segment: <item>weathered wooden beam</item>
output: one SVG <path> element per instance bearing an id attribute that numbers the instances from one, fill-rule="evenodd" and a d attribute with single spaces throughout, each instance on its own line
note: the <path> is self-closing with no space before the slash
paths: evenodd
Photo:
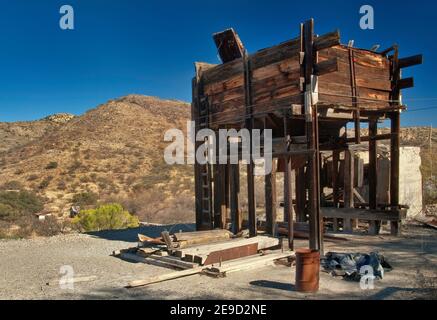
<path id="1" fill-rule="evenodd" d="M 391 131 L 392 133 L 390 161 L 391 162 L 390 167 L 391 171 L 390 178 L 390 201 L 392 207 L 399 207 L 399 183 L 400 161 L 400 156 L 399 152 L 400 144 L 400 114 L 401 113 L 397 112 L 392 115 L 391 120 Z M 391 225 L 392 235 L 399 235 L 399 222 L 392 222 Z"/>
<path id="2" fill-rule="evenodd" d="M 296 186 L 295 191 L 296 189 L 296 221 L 299 222 L 306 222 L 306 215 L 305 211 L 306 203 L 306 188 L 305 167 L 303 166 L 295 170 L 296 175 L 295 176 Z"/>
<path id="3" fill-rule="evenodd" d="M 293 232 L 294 230 L 293 225 L 294 219 L 293 215 L 292 190 L 292 175 L 291 160 L 288 156 L 285 160 L 286 165 L 284 177 L 284 217 L 288 223 L 288 232 L 289 230 L 288 237 L 289 249 L 294 251 L 294 237 Z"/>
<path id="4" fill-rule="evenodd" d="M 332 47 L 340 44 L 340 34 L 339 30 L 335 30 L 337 31 L 334 31 L 318 37 L 314 39 L 314 43 L 313 47 L 315 51 L 318 51 Z"/>
<path id="5" fill-rule="evenodd" d="M 332 169 L 332 177 L 333 197 L 334 207 L 338 209 L 340 202 L 340 190 L 339 171 L 340 155 L 340 151 L 338 150 L 334 150 L 333 152 Z M 333 222 L 333 230 L 334 232 L 338 232 L 339 226 L 338 219 L 334 217 Z"/>
<path id="6" fill-rule="evenodd" d="M 201 267 L 197 268 L 189 269 L 181 271 L 177 271 L 165 274 L 162 274 L 155 276 L 148 277 L 140 280 L 130 281 L 127 286 L 127 288 L 132 288 L 144 286 L 155 283 L 157 283 L 170 280 L 189 276 L 201 273 L 203 271 L 204 267 Z"/>
<path id="7" fill-rule="evenodd" d="M 344 159 L 344 191 L 343 189 L 344 207 L 347 208 L 354 208 L 354 192 L 353 194 L 354 187 L 354 161 L 352 152 L 346 149 Z M 351 218 L 344 218 L 344 228 L 346 232 L 352 232 L 352 223 Z"/>
<path id="8" fill-rule="evenodd" d="M 363 142 L 376 141 L 385 140 L 389 140 L 392 138 L 391 133 L 387 134 L 381 134 L 373 136 L 367 136 L 361 137 L 361 141 Z M 345 139 L 341 139 L 347 143 L 355 142 L 355 138 L 349 138 Z"/>
<path id="9" fill-rule="evenodd" d="M 413 66 L 422 64 L 423 62 L 423 55 L 419 54 L 421 55 L 417 55 L 399 59 L 398 64 L 399 68 L 405 68 Z"/>
<path id="10" fill-rule="evenodd" d="M 333 59 L 326 60 L 318 63 L 314 66 L 314 71 L 315 75 L 320 76 L 330 73 L 339 71 L 339 62 L 337 58 L 333 58 Z"/>
<path id="11" fill-rule="evenodd" d="M 276 230 L 277 208 L 277 203 L 276 180 L 276 161 L 277 160 L 273 159 L 272 166 L 272 173 L 265 175 L 265 199 L 266 221 L 266 232 L 274 236 L 276 235 Z"/>
<path id="12" fill-rule="evenodd" d="M 377 167 L 377 143 L 373 138 L 369 142 L 369 170 L 368 174 L 369 186 L 369 203 L 371 211 L 377 209 L 377 174 L 378 176 Z M 377 136 L 377 119 L 372 119 L 369 124 L 369 134 L 371 138 Z"/>
<path id="13" fill-rule="evenodd" d="M 386 55 L 392 51 L 395 50 L 396 45 L 394 45 L 386 49 L 379 52 L 381 55 Z"/>
<path id="14" fill-rule="evenodd" d="M 301 75 L 305 81 L 305 88 L 304 99 L 306 124 L 307 148 L 315 151 L 309 158 L 308 163 L 309 193 L 309 219 L 310 231 L 309 229 L 310 238 L 309 243 L 310 249 L 320 251 L 323 255 L 323 244 L 321 228 L 322 220 L 320 214 L 319 169 L 319 159 L 318 122 L 317 105 L 312 102 L 314 65 L 318 63 L 317 58 L 317 51 L 332 46 L 335 41 L 339 40 L 339 34 L 329 37 L 332 41 L 319 37 L 316 46 L 314 38 L 314 19 L 305 22 L 301 30 L 303 38 L 301 52 L 304 52 L 304 59 L 301 71 Z"/>
<path id="15" fill-rule="evenodd" d="M 220 164 L 219 167 L 219 172 L 221 184 L 220 193 L 221 191 L 220 202 L 220 228 L 225 229 L 227 228 L 227 223 L 228 208 L 229 186 L 229 180 L 227 176 L 228 171 L 227 169 L 228 165 L 226 164 Z"/>
<path id="16" fill-rule="evenodd" d="M 399 151 L 400 145 L 400 112 L 395 111 L 391 115 L 391 130 L 390 159 L 390 200 L 392 208 L 397 208 L 399 205 L 399 182 L 400 160 L 400 155 Z M 392 68 L 391 73 L 393 85 L 393 89 L 391 93 L 391 97 L 394 105 L 400 105 L 400 89 L 398 85 L 401 77 L 401 71 L 399 67 L 399 51 L 396 45 L 394 54 L 392 58 Z M 401 219 L 397 221 L 391 221 L 391 231 L 392 235 L 398 235 L 400 230 L 399 226 Z"/>
<path id="17" fill-rule="evenodd" d="M 249 256 L 256 255 L 258 251 L 258 243 L 254 243 L 230 248 L 212 252 L 204 256 L 200 255 L 194 257 L 194 261 L 202 265 L 210 265 Z"/>
<path id="18" fill-rule="evenodd" d="M 231 164 L 230 167 L 230 210 L 232 222 L 233 233 L 235 234 L 239 233 L 242 229 L 242 225 L 243 219 L 241 210 L 240 205 L 240 196 L 239 198 L 240 190 L 240 183 L 239 164 Z"/>
<path id="19" fill-rule="evenodd" d="M 405 89 L 414 87 L 414 78 L 410 77 L 408 78 L 400 79 L 397 83 L 398 89 Z"/>
<path id="20" fill-rule="evenodd" d="M 223 63 L 226 63 L 243 57 L 244 50 L 245 50 L 243 45 L 237 33 L 231 28 L 224 31 L 213 34 L 213 38 L 217 48 L 220 57 Z"/>
<path id="21" fill-rule="evenodd" d="M 214 216 L 214 228 L 221 228 L 221 207 L 222 199 L 221 201 L 222 196 L 224 196 L 221 189 L 222 189 L 222 183 L 221 179 L 222 177 L 220 171 L 220 165 L 216 164 L 214 165 L 213 166 L 213 173 L 214 177 L 213 190 L 214 198 L 213 196 Z M 218 150 L 218 142 L 217 144 L 217 152 Z M 218 133 L 217 136 L 218 138 Z"/>
<path id="22" fill-rule="evenodd" d="M 321 210 L 323 217 L 328 218 L 348 219 L 347 220 L 353 219 L 366 220 L 389 221 L 400 221 L 403 214 L 399 211 L 389 211 L 377 210 L 373 211 L 364 209 L 344 208 L 329 208 L 323 207 Z"/>
<path id="23" fill-rule="evenodd" d="M 369 141 L 369 171 L 368 175 L 369 185 L 369 204 L 370 210 L 377 210 L 377 178 L 378 174 L 377 169 L 377 141 L 373 139 Z M 373 220 L 370 222 L 369 233 L 374 235 L 379 234 L 380 225 L 380 221 Z M 371 138 L 377 135 L 378 128 L 377 127 L 377 119 L 372 119 L 369 124 L 369 134 Z"/>
<path id="24" fill-rule="evenodd" d="M 181 242 L 186 241 L 191 244 L 195 244 L 208 243 L 208 241 L 213 241 L 226 240 L 230 239 L 232 234 L 228 230 L 218 229 L 203 231 L 189 232 L 179 232 L 174 234 L 175 241 Z"/>
<path id="25" fill-rule="evenodd" d="M 248 203 L 249 235 L 253 237 L 257 236 L 257 221 L 256 210 L 255 187 L 255 183 L 254 170 L 255 166 L 252 155 L 253 154 L 252 145 L 249 148 L 249 162 L 247 165 L 247 181 Z M 244 67 L 244 82 L 245 104 L 245 116 L 246 114 L 245 128 L 250 131 L 251 142 L 252 141 L 253 135 L 254 122 L 252 106 L 253 101 L 252 92 L 252 69 L 248 54 L 245 50 L 243 57 Z"/>

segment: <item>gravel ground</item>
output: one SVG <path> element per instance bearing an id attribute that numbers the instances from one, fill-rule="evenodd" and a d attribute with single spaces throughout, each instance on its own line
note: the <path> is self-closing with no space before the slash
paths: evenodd
<path id="1" fill-rule="evenodd" d="M 158 235 L 163 227 L 149 227 L 136 230 L 90 234 L 75 234 L 28 240 L 0 240 L 0 299 L 437 299 L 437 231 L 419 226 L 404 227 L 404 235 L 399 238 L 387 236 L 372 237 L 366 236 L 346 236 L 350 241 L 333 244 L 325 243 L 325 251 L 350 252 L 365 252 L 377 251 L 383 254 L 395 269 L 382 280 L 376 282 L 374 290 L 361 290 L 358 283 L 345 281 L 321 272 L 320 291 L 316 294 L 307 295 L 295 292 L 294 285 L 295 269 L 282 266 L 267 267 L 262 269 L 230 274 L 226 278 L 216 279 L 198 275 L 134 289 L 124 289 L 128 281 L 168 272 L 165 268 L 123 261 L 109 255 L 115 250 L 136 246 L 136 236 L 138 232 L 154 236 Z M 61 266 L 72 266 L 76 278 L 93 277 L 90 281 L 75 283 L 73 289 L 61 289 L 59 283 Z M 189 231 L 193 226 L 172 226 L 171 229 Z M 306 247 L 307 241 L 298 241 L 297 246 Z"/>

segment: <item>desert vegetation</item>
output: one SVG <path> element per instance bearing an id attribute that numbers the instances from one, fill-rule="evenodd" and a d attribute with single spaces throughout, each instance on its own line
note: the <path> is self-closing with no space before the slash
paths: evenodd
<path id="1" fill-rule="evenodd" d="M 72 223 L 81 231 L 88 232 L 108 230 L 116 230 L 130 228 L 134 228 L 139 226 L 139 218 L 131 214 L 119 204 L 107 204 L 99 206 L 95 209 L 83 210 L 73 219 Z"/>

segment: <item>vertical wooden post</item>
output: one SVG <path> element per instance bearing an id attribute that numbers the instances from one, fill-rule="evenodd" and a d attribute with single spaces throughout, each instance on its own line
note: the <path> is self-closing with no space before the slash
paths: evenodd
<path id="1" fill-rule="evenodd" d="M 257 226 L 256 205 L 255 192 L 254 169 L 255 165 L 252 156 L 253 152 L 251 144 L 249 149 L 249 157 L 250 155 L 249 163 L 247 166 L 247 178 L 248 200 L 248 211 L 249 229 L 249 233 L 251 237 L 255 237 L 257 234 Z M 252 113 L 252 92 L 251 81 L 252 75 L 250 62 L 249 57 L 247 51 L 244 51 L 243 59 L 244 65 L 244 85 L 245 93 L 246 115 L 246 127 L 250 132 L 251 143 L 252 143 L 253 136 L 252 132 L 254 125 L 254 121 Z"/>
<path id="2" fill-rule="evenodd" d="M 339 165 L 340 153 L 338 150 L 334 150 L 333 152 L 332 169 L 332 177 L 333 197 L 334 207 L 338 209 L 340 201 L 339 182 Z M 338 219 L 334 217 L 333 222 L 333 230 L 334 232 L 338 232 Z"/>
<path id="3" fill-rule="evenodd" d="M 305 88 L 304 99 L 306 126 L 307 148 L 316 151 L 309 157 L 308 166 L 309 188 L 309 241 L 310 249 L 315 250 L 319 250 L 323 254 L 322 226 L 323 222 L 320 213 L 319 171 L 319 159 L 318 124 L 317 104 L 313 104 L 312 98 L 313 90 L 313 78 L 314 64 L 317 63 L 317 53 L 313 50 L 314 36 L 314 21 L 311 19 L 305 23 L 301 34 L 304 38 L 302 51 L 304 51 L 304 76 Z"/>
<path id="4" fill-rule="evenodd" d="M 344 160 L 344 188 L 343 192 L 344 200 L 344 208 L 353 208 L 354 206 L 354 161 L 352 152 L 350 150 L 346 150 Z M 352 232 L 352 219 L 344 219 L 344 232 Z"/>
<path id="5" fill-rule="evenodd" d="M 274 158 L 272 161 L 272 172 L 265 176 L 265 199 L 266 221 L 266 226 L 267 226 L 266 230 L 268 234 L 275 236 L 276 234 L 276 228 L 277 208 L 277 204 L 276 181 L 276 161 Z"/>
<path id="6" fill-rule="evenodd" d="M 287 216 L 288 228 L 288 241 L 290 250 L 294 250 L 294 228 L 293 224 L 294 218 L 293 218 L 292 187 L 292 176 L 291 157 L 286 157 L 285 160 L 284 186 L 284 217 Z"/>
<path id="7" fill-rule="evenodd" d="M 297 169 L 296 170 L 295 178 L 296 184 L 296 221 L 301 222 L 306 222 L 305 206 L 306 204 L 306 195 L 305 172 L 305 167 L 301 167 Z"/>
<path id="8" fill-rule="evenodd" d="M 220 194 L 221 192 L 220 201 L 220 228 L 225 229 L 227 228 L 227 214 L 228 202 L 227 198 L 229 195 L 228 191 L 229 189 L 229 185 L 228 187 L 229 180 L 227 177 L 227 165 L 225 164 L 219 164 L 220 180 L 221 182 L 220 187 Z"/>
<path id="9" fill-rule="evenodd" d="M 377 134 L 377 119 L 371 119 L 369 126 L 369 134 L 370 138 L 369 145 L 369 171 L 368 175 L 369 181 L 369 210 L 376 210 L 377 208 L 377 154 L 377 142 L 376 138 Z M 370 221 L 369 233 L 374 235 L 379 234 L 380 221 Z"/>
<path id="10" fill-rule="evenodd" d="M 240 198 L 239 200 L 240 189 L 239 164 L 231 164 L 230 167 L 230 207 L 233 233 L 236 234 L 242 230 L 242 213 L 240 207 Z"/>
<path id="11" fill-rule="evenodd" d="M 394 111 L 391 116 L 391 146 L 390 150 L 391 164 L 390 187 L 390 195 L 391 209 L 394 210 L 399 211 L 399 174 L 400 166 L 399 168 L 400 157 L 399 153 L 400 143 L 400 111 Z M 391 99 L 395 101 L 391 104 L 400 107 L 400 89 L 398 83 L 401 78 L 401 73 L 399 65 L 399 51 L 396 45 L 392 61 L 392 79 L 393 89 L 391 95 Z M 399 235 L 400 231 L 400 222 L 394 220 L 391 224 L 391 235 Z"/>
<path id="12" fill-rule="evenodd" d="M 216 131 L 216 135 L 215 156 L 216 162 L 213 166 L 213 201 L 214 211 L 213 228 L 222 228 L 221 213 L 221 209 L 222 197 L 224 196 L 222 192 L 222 182 L 221 167 L 218 163 L 219 159 L 218 160 L 219 150 L 219 133 L 220 132 Z"/>
<path id="13" fill-rule="evenodd" d="M 256 209 L 255 192 L 254 169 L 254 164 L 251 160 L 251 162 L 247 167 L 247 172 L 248 194 L 248 209 L 249 229 L 249 233 L 250 237 L 254 237 L 257 236 L 257 224 Z"/>
<path id="14" fill-rule="evenodd" d="M 395 112 L 391 118 L 391 132 L 392 136 L 391 141 L 391 164 L 390 187 L 390 194 L 391 206 L 392 210 L 399 211 L 399 174 L 400 166 L 399 168 L 400 156 L 399 152 L 400 144 L 400 112 Z M 400 222 L 396 221 L 391 221 L 391 234 L 397 236 L 400 232 Z"/>
<path id="15" fill-rule="evenodd" d="M 225 200 L 226 212 L 225 216 L 226 216 L 224 223 L 226 226 L 227 222 L 227 217 L 230 217 L 230 165 L 229 163 L 225 165 Z"/>

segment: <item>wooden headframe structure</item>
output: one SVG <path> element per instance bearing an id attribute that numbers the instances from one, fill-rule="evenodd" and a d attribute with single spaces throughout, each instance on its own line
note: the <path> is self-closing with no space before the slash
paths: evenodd
<path id="1" fill-rule="evenodd" d="M 220 129 L 271 129 L 273 134 L 273 156 L 275 165 L 273 171 L 265 177 L 265 229 L 269 234 L 277 235 L 277 209 L 278 205 L 276 175 L 277 171 L 284 172 L 284 222 L 288 229 L 289 245 L 293 248 L 294 222 L 307 222 L 309 227 L 309 247 L 314 250 L 323 250 L 324 220 L 343 221 L 343 229 L 349 230 L 355 219 L 369 220 L 373 229 L 377 231 L 380 221 L 390 221 L 393 234 L 397 234 L 406 208 L 399 204 L 399 148 L 400 114 L 405 109 L 401 101 L 401 90 L 414 86 L 412 78 L 401 79 L 401 69 L 422 63 L 422 55 L 399 59 L 397 45 L 378 53 L 340 44 L 340 35 L 337 31 L 318 36 L 314 35 L 314 23 L 312 19 L 300 25 L 300 35 L 294 39 L 249 55 L 235 31 L 231 29 L 214 34 L 214 40 L 223 63 L 219 65 L 204 63 L 195 63 L 196 74 L 193 80 L 192 120 L 196 122 L 196 132 L 205 128 L 213 130 L 217 136 Z M 227 228 L 230 220 L 233 232 L 238 233 L 247 225 L 251 237 L 258 234 L 255 191 L 254 164 L 251 160 L 247 165 L 247 183 L 248 215 L 244 222 L 240 202 L 240 164 L 200 164 L 196 162 L 195 169 L 196 223 L 198 230 Z M 356 207 L 354 203 L 354 161 L 351 149 L 353 145 L 368 141 L 370 162 L 368 172 L 369 202 Z M 376 200 L 377 176 L 376 143 L 381 140 L 391 140 L 390 204 L 378 204 Z M 331 186 L 333 190 L 333 200 L 321 202 L 323 191 L 320 181 L 321 152 L 332 152 L 333 165 Z M 391 120 L 391 134 L 378 135 L 378 121 Z M 369 134 L 363 137 L 359 126 L 364 123 L 368 124 Z M 354 137 L 347 136 L 347 124 L 354 124 Z M 205 142 L 196 142 L 196 150 Z M 340 183 L 340 166 L 344 172 Z M 292 178 L 296 183 L 293 191 Z"/>

